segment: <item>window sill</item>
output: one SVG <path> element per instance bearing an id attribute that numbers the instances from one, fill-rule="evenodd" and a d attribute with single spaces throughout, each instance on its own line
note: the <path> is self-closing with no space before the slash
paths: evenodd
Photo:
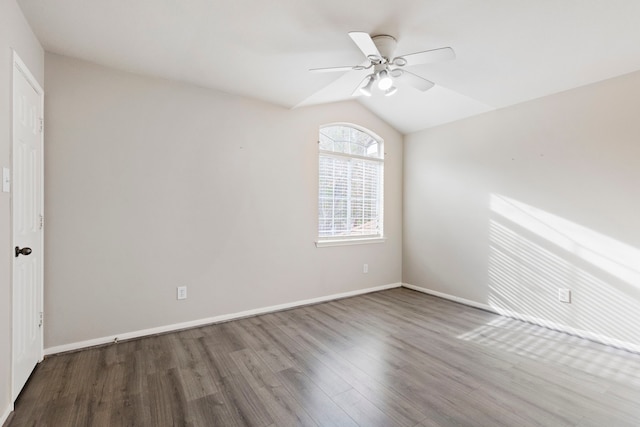
<path id="1" fill-rule="evenodd" d="M 355 245 L 383 243 L 386 241 L 386 237 L 376 237 L 374 238 L 341 239 L 329 240 L 319 240 L 315 242 L 317 248 L 338 246 Z"/>

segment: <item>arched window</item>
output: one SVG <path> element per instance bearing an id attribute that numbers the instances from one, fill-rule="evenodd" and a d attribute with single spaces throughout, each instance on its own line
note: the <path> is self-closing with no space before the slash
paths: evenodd
<path id="1" fill-rule="evenodd" d="M 327 241 L 342 241 L 346 243 L 362 243 L 368 240 L 383 238 L 383 173 L 384 169 L 383 140 L 367 130 L 348 124 L 333 124 L 320 127 L 319 138 L 319 183 L 318 246 Z"/>

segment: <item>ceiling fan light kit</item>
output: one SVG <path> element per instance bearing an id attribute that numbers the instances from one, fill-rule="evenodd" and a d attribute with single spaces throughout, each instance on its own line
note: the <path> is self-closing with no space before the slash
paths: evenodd
<path id="1" fill-rule="evenodd" d="M 375 80 L 375 75 L 371 74 L 364 79 L 367 80 L 367 84 L 359 88 L 360 93 L 366 96 L 372 96 L 372 91 L 371 91 L 373 84 Z"/>
<path id="2" fill-rule="evenodd" d="M 392 87 L 393 85 L 393 81 L 390 76 L 389 72 L 385 69 L 378 72 L 378 88 L 381 90 L 385 91 Z"/>
<path id="3" fill-rule="evenodd" d="M 398 89 L 394 86 L 391 86 L 390 88 L 385 91 L 385 96 L 390 96 L 396 93 Z"/>
<path id="4" fill-rule="evenodd" d="M 434 83 L 422 77 L 407 71 L 404 67 L 437 62 L 456 58 L 452 48 L 448 47 L 440 48 L 393 57 L 397 42 L 395 38 L 389 35 L 377 35 L 372 37 L 366 32 L 350 32 L 349 35 L 354 42 L 366 57 L 366 61 L 362 64 L 351 66 L 332 67 L 311 69 L 312 72 L 331 72 L 360 71 L 373 68 L 374 72 L 366 76 L 353 93 L 354 96 L 364 95 L 372 96 L 373 82 L 378 81 L 377 88 L 387 96 L 391 96 L 397 92 L 397 84 L 410 86 L 423 92 L 433 87 Z"/>

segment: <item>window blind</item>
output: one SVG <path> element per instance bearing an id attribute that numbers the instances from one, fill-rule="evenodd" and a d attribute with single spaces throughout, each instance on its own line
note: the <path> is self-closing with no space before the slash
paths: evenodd
<path id="1" fill-rule="evenodd" d="M 319 156 L 319 177 L 318 230 L 320 238 L 341 238 L 376 237 L 382 236 L 382 200 L 383 162 L 381 155 L 380 142 L 361 130 L 342 126 L 322 129 Z"/>

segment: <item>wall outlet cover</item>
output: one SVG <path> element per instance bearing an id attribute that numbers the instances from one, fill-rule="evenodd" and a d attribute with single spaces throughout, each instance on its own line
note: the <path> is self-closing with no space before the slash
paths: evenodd
<path id="1" fill-rule="evenodd" d="M 564 289 L 560 288 L 559 290 L 558 288 L 558 297 L 560 302 L 567 303 L 571 303 L 571 290 L 569 289 Z"/>

